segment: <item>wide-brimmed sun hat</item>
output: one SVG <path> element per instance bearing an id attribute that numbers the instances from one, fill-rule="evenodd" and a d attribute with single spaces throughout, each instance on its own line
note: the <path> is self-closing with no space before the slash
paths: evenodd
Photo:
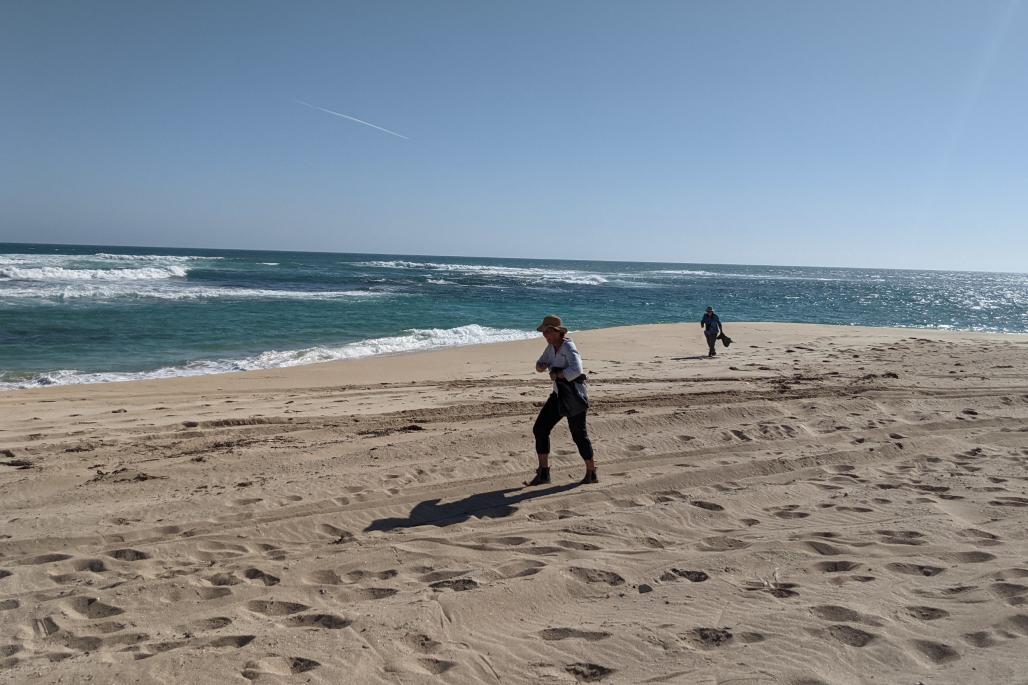
<path id="1" fill-rule="evenodd" d="M 567 333 L 568 329 L 562 325 L 562 321 L 559 316 L 552 315 L 545 316 L 541 324 L 537 327 L 536 331 L 543 332 L 548 329 L 553 329 L 563 333 Z"/>

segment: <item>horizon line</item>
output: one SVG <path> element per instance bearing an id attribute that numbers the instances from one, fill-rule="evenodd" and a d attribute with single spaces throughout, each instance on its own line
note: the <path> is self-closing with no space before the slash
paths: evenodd
<path id="1" fill-rule="evenodd" d="M 539 257 L 488 256 L 465 254 L 447 254 L 343 251 L 333 250 L 294 250 L 263 248 L 233 248 L 193 246 L 70 243 L 8 242 L 0 241 L 0 245 L 33 245 L 42 246 L 148 248 L 172 250 L 209 250 L 231 252 L 260 252 L 305 254 L 326 254 L 372 256 L 457 258 L 470 259 L 525 260 L 547 262 L 586 262 L 652 264 L 665 264 L 689 266 L 745 266 L 787 268 L 816 268 L 864 270 L 948 272 L 1000 274 L 1028 276 L 1028 271 L 1012 271 L 977 269 L 859 266 L 847 266 L 824 264 L 789 264 L 722 262 L 698 262 L 666 261 L 647 259 L 616 260 L 612 259 L 558 259 Z"/>

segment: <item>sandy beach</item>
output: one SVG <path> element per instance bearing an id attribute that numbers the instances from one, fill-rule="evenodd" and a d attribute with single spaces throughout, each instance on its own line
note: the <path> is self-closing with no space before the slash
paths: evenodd
<path id="1" fill-rule="evenodd" d="M 1028 336 L 788 324 L 725 324 L 736 343 L 710 360 L 696 324 L 639 326 L 573 333 L 591 382 L 590 432 L 596 449 L 600 483 L 579 487 L 583 467 L 563 423 L 554 430 L 553 484 L 523 489 L 535 466 L 531 426 L 551 384 L 531 369 L 544 344 L 541 339 L 254 372 L 140 382 L 69 386 L 0 392 L 0 682 L 638 683 L 836 684 L 851 683 L 1025 683 L 1028 675 Z"/>

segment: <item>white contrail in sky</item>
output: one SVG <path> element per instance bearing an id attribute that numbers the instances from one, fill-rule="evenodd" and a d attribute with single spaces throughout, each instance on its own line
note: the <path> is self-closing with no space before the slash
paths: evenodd
<path id="1" fill-rule="evenodd" d="M 350 120 L 376 129 L 395 136 L 405 139 L 409 139 L 408 137 L 401 134 L 362 120 L 352 116 L 317 106 L 301 100 L 293 100 L 297 103 L 332 115 Z"/>

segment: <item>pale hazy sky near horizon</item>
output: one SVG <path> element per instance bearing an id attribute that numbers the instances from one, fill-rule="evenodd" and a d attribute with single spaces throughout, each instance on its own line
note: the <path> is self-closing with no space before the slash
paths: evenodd
<path id="1" fill-rule="evenodd" d="M 0 241 L 583 259 L 1028 271 L 1028 7 L 1019 0 L 937 0 L 648 2 L 220 2 L 149 3 L 144 2 L 4 2 L 0 41 Z"/>

